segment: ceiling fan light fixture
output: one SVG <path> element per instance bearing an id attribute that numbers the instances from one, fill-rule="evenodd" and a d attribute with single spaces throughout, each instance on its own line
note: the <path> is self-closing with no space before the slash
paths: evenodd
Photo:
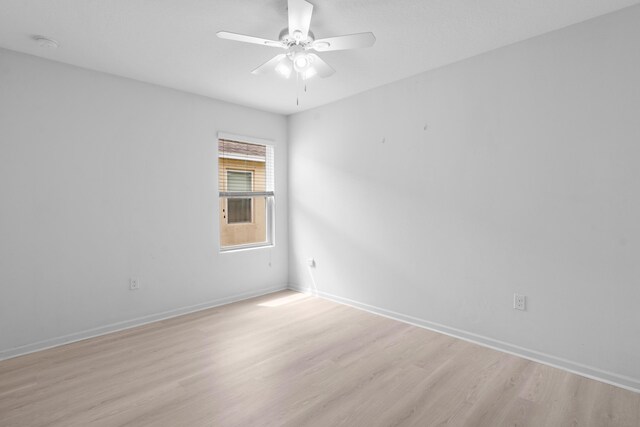
<path id="1" fill-rule="evenodd" d="M 296 72 L 302 72 L 306 70 L 309 66 L 311 62 L 311 57 L 305 53 L 303 52 L 298 52 L 293 58 L 293 66 Z"/>
<path id="2" fill-rule="evenodd" d="M 286 79 L 290 77 L 292 70 L 292 66 L 284 62 L 279 63 L 275 69 L 276 73 L 277 72 Z"/>
<path id="3" fill-rule="evenodd" d="M 304 80 L 307 80 L 311 78 L 317 74 L 317 71 L 312 67 L 308 67 L 302 74 L 302 76 Z"/>

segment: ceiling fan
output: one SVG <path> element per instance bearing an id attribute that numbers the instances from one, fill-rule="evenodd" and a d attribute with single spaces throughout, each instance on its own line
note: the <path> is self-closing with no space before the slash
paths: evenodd
<path id="1" fill-rule="evenodd" d="M 323 52 L 369 47 L 375 43 L 375 36 L 370 32 L 339 36 L 320 39 L 316 40 L 309 28 L 313 10 L 313 5 L 304 0 L 288 0 L 288 27 L 281 31 L 277 40 L 272 40 L 223 31 L 216 33 L 220 38 L 284 49 L 286 53 L 281 53 L 252 71 L 255 75 L 275 73 L 288 79 L 294 71 L 299 79 L 306 80 L 316 75 L 322 78 L 328 77 L 335 73 L 334 69 L 312 51 Z"/>

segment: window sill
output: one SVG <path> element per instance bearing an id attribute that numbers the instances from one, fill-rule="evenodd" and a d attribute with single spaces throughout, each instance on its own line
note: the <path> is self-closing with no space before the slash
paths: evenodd
<path id="1" fill-rule="evenodd" d="M 251 244 L 234 246 L 222 248 L 220 249 L 220 253 L 228 253 L 248 251 L 252 250 L 270 248 L 272 248 L 276 245 L 273 243 L 262 243 L 260 244 Z"/>

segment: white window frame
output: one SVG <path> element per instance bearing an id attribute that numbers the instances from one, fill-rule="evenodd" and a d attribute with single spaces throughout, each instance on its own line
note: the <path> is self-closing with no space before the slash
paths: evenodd
<path id="1" fill-rule="evenodd" d="M 221 243 L 220 230 L 219 230 L 217 242 L 220 253 L 231 253 L 240 251 L 275 247 L 276 241 L 275 219 L 276 215 L 275 191 L 253 192 L 251 197 L 262 196 L 266 196 L 266 226 L 267 242 L 222 247 Z M 272 140 L 240 135 L 224 132 L 218 132 L 216 143 L 216 160 L 215 164 L 216 174 L 216 182 L 219 186 L 219 161 L 218 140 L 224 140 L 236 141 L 249 144 L 262 145 L 274 151 L 274 144 Z M 237 197 L 242 196 L 231 192 L 222 192 L 218 187 L 218 200 L 222 197 Z M 275 182 L 275 155 L 272 159 L 272 166 Z M 252 207 L 252 220 L 253 218 L 253 205 Z M 218 214 L 220 213 L 218 208 Z"/>

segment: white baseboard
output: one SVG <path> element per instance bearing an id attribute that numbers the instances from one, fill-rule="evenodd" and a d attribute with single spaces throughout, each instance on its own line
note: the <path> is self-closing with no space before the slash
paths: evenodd
<path id="1" fill-rule="evenodd" d="M 416 326 L 427 329 L 510 354 L 567 371 L 582 376 L 635 392 L 640 394 L 640 379 L 621 375 L 551 355 L 515 345 L 477 334 L 396 312 L 356 301 L 322 291 L 290 285 L 288 289 L 321 297 L 339 303 Z"/>
<path id="2" fill-rule="evenodd" d="M 52 338 L 21 346 L 5 350 L 0 351 L 0 360 L 3 360 L 75 342 L 111 333 L 178 316 L 203 310 L 268 294 L 288 289 L 286 285 L 275 287 L 265 288 L 254 291 L 237 294 L 203 303 L 171 310 L 158 313 L 120 322 L 110 324 L 62 336 Z"/>

